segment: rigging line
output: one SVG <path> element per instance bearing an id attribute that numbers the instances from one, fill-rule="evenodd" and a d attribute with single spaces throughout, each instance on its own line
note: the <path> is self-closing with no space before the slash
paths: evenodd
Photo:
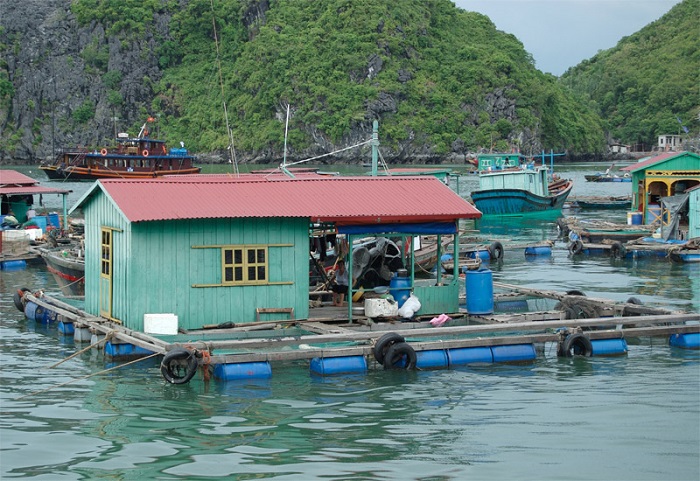
<path id="1" fill-rule="evenodd" d="M 378 148 L 377 151 L 381 160 L 382 166 L 384 170 L 387 175 L 390 175 L 388 166 L 381 153 L 381 150 L 380 152 Z"/>
<path id="2" fill-rule="evenodd" d="M 328 156 L 348 150 L 357 147 L 369 144 L 373 141 L 371 139 L 366 141 L 365 141 L 355 145 L 350 146 L 331 152 L 310 158 L 291 163 L 286 164 L 287 167 L 307 162 Z"/>
<path id="3" fill-rule="evenodd" d="M 228 140 L 229 144 L 227 150 L 231 151 L 229 160 L 232 164 L 235 175 L 239 175 L 232 132 L 230 127 L 225 96 L 220 56 L 218 37 L 215 18 L 213 0 L 210 0 L 212 15 L 213 30 L 216 49 L 216 54 L 221 92 L 223 106 Z"/>

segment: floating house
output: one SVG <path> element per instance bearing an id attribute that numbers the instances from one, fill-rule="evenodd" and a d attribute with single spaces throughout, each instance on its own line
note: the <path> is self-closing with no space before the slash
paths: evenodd
<path id="1" fill-rule="evenodd" d="M 39 204 L 43 204 L 41 196 L 51 194 L 61 195 L 63 202 L 63 213 L 64 221 L 66 221 L 67 209 L 66 197 L 71 192 L 71 190 L 42 187 L 38 181 L 15 170 L 0 170 L 0 215 L 7 215 L 11 210 L 17 221 L 23 224 L 27 219 L 27 212 L 37 199 L 33 197 L 39 195 Z"/>
<path id="2" fill-rule="evenodd" d="M 632 174 L 632 209 L 642 213 L 646 224 L 668 224 L 670 219 L 662 213 L 662 199 L 676 195 L 681 194 L 700 183 L 700 155 L 690 152 L 666 152 L 620 169 Z"/>
<path id="3" fill-rule="evenodd" d="M 353 236 L 380 235 L 458 235 L 458 220 L 481 217 L 481 213 L 434 176 L 410 177 L 342 177 L 298 176 L 294 180 L 280 174 L 239 176 L 199 176 L 145 180 L 103 180 L 96 182 L 81 198 L 71 210 L 81 209 L 85 218 L 85 312 L 118 322 L 127 328 L 143 332 L 145 322 L 159 316 L 176 317 L 179 329 L 199 329 L 206 325 L 234 324 L 281 319 L 306 319 L 309 315 L 309 233 L 312 225 L 332 226 L 353 245 Z M 457 312 L 460 281 L 456 278 L 429 286 L 412 288 L 422 303 L 421 313 Z M 349 261 L 349 274 L 352 279 L 352 265 Z M 352 315 L 351 302 L 347 312 Z"/>

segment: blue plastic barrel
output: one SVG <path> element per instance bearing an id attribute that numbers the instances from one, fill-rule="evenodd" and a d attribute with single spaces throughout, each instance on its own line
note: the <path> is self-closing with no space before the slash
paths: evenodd
<path id="1" fill-rule="evenodd" d="M 395 272 L 390 281 L 390 293 L 394 298 L 397 302 L 399 309 L 405 302 L 410 296 L 411 281 L 410 277 L 405 277 L 399 276 Z"/>
<path id="2" fill-rule="evenodd" d="M 447 352 L 444 350 L 425 350 L 425 351 L 416 351 L 416 367 L 421 369 L 432 368 L 446 368 L 448 365 L 448 361 Z"/>
<path id="3" fill-rule="evenodd" d="M 48 224 L 56 228 L 56 229 L 60 229 L 60 221 L 59 214 L 54 212 L 47 215 Z"/>
<path id="4" fill-rule="evenodd" d="M 75 331 L 73 322 L 60 321 L 58 324 L 58 332 L 63 335 L 68 336 L 69 336 L 73 335 Z"/>
<path id="5" fill-rule="evenodd" d="M 310 368 L 312 372 L 323 376 L 328 375 L 352 373 L 359 373 L 367 371 L 367 363 L 364 356 L 347 356 L 323 358 L 313 358 L 310 364 Z"/>
<path id="6" fill-rule="evenodd" d="M 528 361 L 536 359 L 536 352 L 533 344 L 519 344 L 515 345 L 508 345 L 492 346 L 491 349 L 493 356 L 493 362 L 507 362 Z"/>
<path id="7" fill-rule="evenodd" d="M 493 355 L 490 347 L 472 347 L 470 348 L 459 348 L 449 349 L 447 352 L 449 366 L 466 365 L 476 363 L 493 363 Z"/>
<path id="8" fill-rule="evenodd" d="M 36 319 L 36 312 L 38 307 L 40 307 L 35 303 L 30 301 L 26 303 L 24 310 L 25 316 L 28 320 L 32 320 L 32 321 Z"/>
<path id="9" fill-rule="evenodd" d="M 468 313 L 476 315 L 493 313 L 494 307 L 492 272 L 488 269 L 482 269 L 475 270 L 468 270 L 465 277 L 466 295 L 466 307 Z"/>
<path id="10" fill-rule="evenodd" d="M 140 357 L 153 354 L 153 352 L 144 348 L 128 343 L 120 343 L 118 344 L 108 341 L 104 347 L 105 356 L 112 358 L 117 358 Z"/>
<path id="11" fill-rule="evenodd" d="M 529 246 L 525 248 L 525 256 L 551 256 L 552 250 L 550 246 Z"/>
<path id="12" fill-rule="evenodd" d="M 491 253 L 487 250 L 479 250 L 477 251 L 472 251 L 467 253 L 467 257 L 474 259 L 479 259 L 483 262 L 489 262 L 491 258 Z"/>
<path id="13" fill-rule="evenodd" d="M 4 261 L 0 262 L 0 269 L 7 271 L 12 271 L 21 270 L 25 269 L 27 264 L 25 260 L 12 260 L 8 261 Z"/>
<path id="14" fill-rule="evenodd" d="M 669 341 L 671 346 L 679 347 L 686 349 L 700 349 L 700 333 L 686 333 L 684 334 L 675 334 L 671 335 Z"/>
<path id="15" fill-rule="evenodd" d="M 642 213 L 637 211 L 632 211 L 634 212 L 628 212 L 628 225 L 641 225 L 643 222 L 643 217 Z"/>
<path id="16" fill-rule="evenodd" d="M 227 381 L 234 380 L 257 379 L 268 379 L 272 377 L 272 371 L 270 363 L 266 361 L 264 362 L 250 362 L 238 363 L 216 364 L 214 368 L 214 377 L 218 379 Z"/>
<path id="17" fill-rule="evenodd" d="M 591 340 L 592 350 L 592 356 L 600 356 L 621 355 L 628 352 L 628 347 L 626 341 L 623 339 L 617 338 L 619 339 L 605 339 Z"/>
<path id="18" fill-rule="evenodd" d="M 35 216 L 35 217 L 31 219 L 38 227 L 42 229 L 42 232 L 46 232 L 47 228 L 47 217 L 45 216 Z"/>

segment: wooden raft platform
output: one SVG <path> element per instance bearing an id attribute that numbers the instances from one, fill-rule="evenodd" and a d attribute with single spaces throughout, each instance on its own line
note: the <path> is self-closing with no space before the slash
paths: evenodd
<path id="1" fill-rule="evenodd" d="M 131 330 L 109 320 L 92 316 L 70 305 L 46 296 L 26 293 L 25 299 L 56 313 L 63 322 L 73 322 L 76 329 L 87 329 L 98 338 L 108 337 L 112 343 L 127 343 L 157 354 L 163 354 L 180 347 L 207 352 L 209 364 L 231 364 L 264 361 L 268 362 L 302 360 L 348 356 L 363 356 L 371 358 L 376 340 L 388 332 L 404 336 L 415 352 L 470 347 L 481 347 L 536 343 L 560 342 L 563 336 L 558 330 L 565 328 L 584 330 L 588 339 L 621 339 L 633 337 L 668 336 L 675 334 L 700 333 L 700 313 L 675 313 L 637 305 L 624 306 L 639 310 L 631 315 L 585 319 L 562 319 L 559 311 L 560 319 L 543 320 L 491 321 L 487 318 L 465 315 L 441 327 L 432 327 L 429 322 L 373 322 L 331 324 L 317 320 L 295 320 L 273 321 L 255 326 L 248 324 L 230 328 L 191 331 L 173 336 L 155 336 Z M 529 295 L 548 296 L 565 301 L 571 298 L 595 304 L 601 300 L 549 291 L 543 291 L 502 284 L 496 284 L 500 287 L 514 288 Z M 609 313 L 624 313 L 610 301 L 602 300 L 607 302 Z M 266 328 L 266 333 L 250 332 Z M 666 312 L 662 314 L 648 314 L 651 312 Z M 469 324 L 473 320 L 481 324 Z"/>

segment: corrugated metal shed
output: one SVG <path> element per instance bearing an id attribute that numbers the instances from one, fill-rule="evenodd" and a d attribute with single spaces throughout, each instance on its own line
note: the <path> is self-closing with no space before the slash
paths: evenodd
<path id="1" fill-rule="evenodd" d="M 672 158 L 686 154 L 686 152 L 666 152 L 661 154 L 651 157 L 647 159 L 625 167 L 620 169 L 622 171 L 626 171 L 633 172 L 641 170 L 659 163 Z"/>
<path id="2" fill-rule="evenodd" d="M 0 195 L 5 195 L 9 196 L 18 195 L 43 194 L 67 194 L 71 192 L 70 190 L 51 188 L 40 186 L 38 181 L 19 172 L 12 170 L 0 170 Z"/>
<path id="3" fill-rule="evenodd" d="M 100 188 L 115 204 L 129 222 L 183 219 L 258 218 L 274 217 L 281 218 L 309 218 L 315 222 L 333 222 L 345 224 L 388 223 L 439 221 L 454 221 L 461 218 L 480 218 L 482 213 L 434 177 L 320 177 L 292 179 L 275 176 L 243 176 L 237 177 L 217 176 L 183 179 L 123 180 L 103 180 L 96 183 L 77 203 L 72 210 L 78 208 Z"/>

